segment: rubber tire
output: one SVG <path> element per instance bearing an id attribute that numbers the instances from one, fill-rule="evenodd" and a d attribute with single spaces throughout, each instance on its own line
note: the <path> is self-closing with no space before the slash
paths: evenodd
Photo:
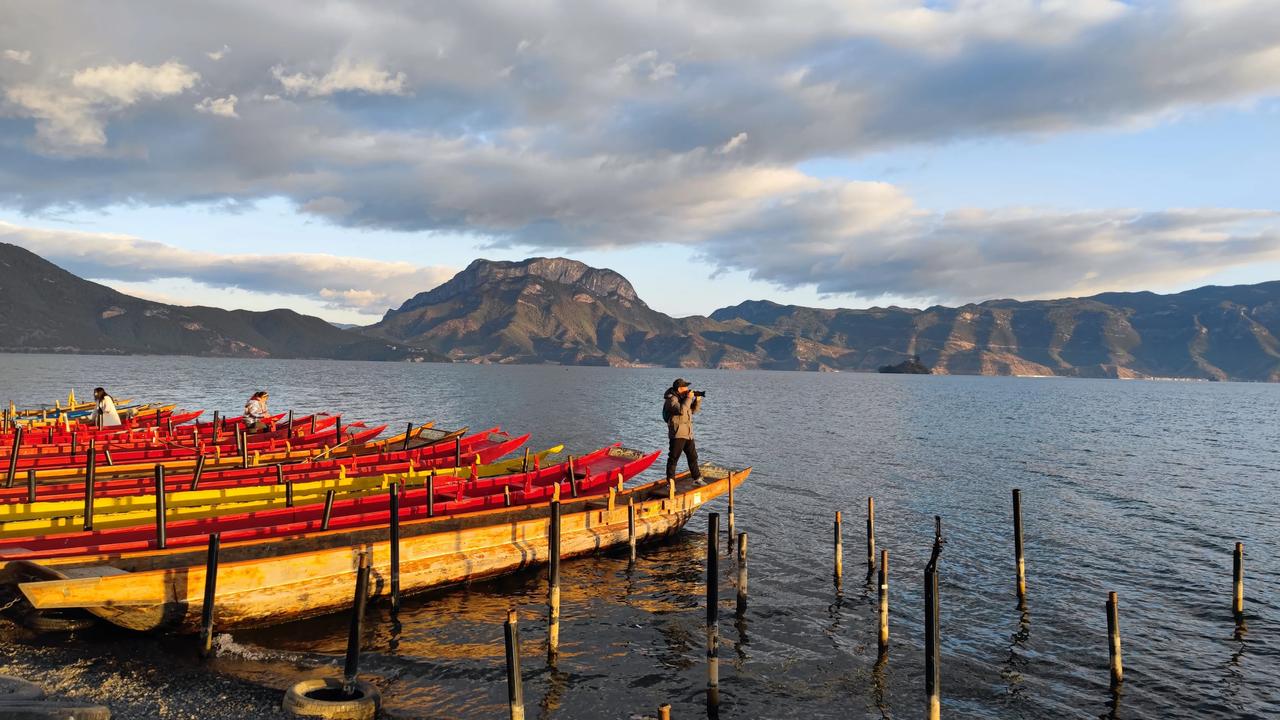
<path id="1" fill-rule="evenodd" d="M 283 709 L 293 714 L 305 717 L 341 720 L 372 720 L 377 716 L 380 705 L 380 694 L 374 686 L 366 681 L 357 680 L 355 688 L 361 697 L 351 700 L 329 701 L 310 698 L 306 694 L 320 690 L 339 691 L 342 685 L 340 680 L 329 678 L 304 680 L 297 683 L 286 692 L 282 705 Z"/>
<path id="2" fill-rule="evenodd" d="M 107 707 L 71 701 L 56 701 L 52 702 L 26 702 L 0 703 L 0 720 L 110 720 L 111 712 Z"/>
<path id="3" fill-rule="evenodd" d="M 86 630 L 94 627 L 98 624 L 97 619 L 91 616 L 64 615 L 56 611 L 52 613 L 33 609 L 21 617 L 21 624 L 28 629 L 42 633 L 74 632 Z"/>
<path id="4" fill-rule="evenodd" d="M 45 696 L 43 688 L 36 684 L 14 676 L 0 675 L 0 703 L 25 702 L 42 700 Z"/>

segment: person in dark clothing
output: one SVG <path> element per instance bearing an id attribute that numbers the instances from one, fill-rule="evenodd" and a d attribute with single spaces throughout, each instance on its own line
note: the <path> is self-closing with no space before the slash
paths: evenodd
<path id="1" fill-rule="evenodd" d="M 679 457 L 682 453 L 686 456 L 691 477 L 698 481 L 701 477 L 693 429 L 693 415 L 699 411 L 702 398 L 694 394 L 688 382 L 678 378 L 664 394 L 663 417 L 667 424 L 669 437 L 669 451 L 666 468 L 666 475 L 668 479 L 674 478 Z"/>

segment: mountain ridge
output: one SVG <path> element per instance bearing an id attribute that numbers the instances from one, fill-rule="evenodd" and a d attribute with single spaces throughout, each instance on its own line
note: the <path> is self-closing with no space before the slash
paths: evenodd
<path id="1" fill-rule="evenodd" d="M 0 351 L 114 354 L 202 355 L 206 356 L 356 359 L 381 360 L 440 359 L 433 354 L 421 352 L 334 327 L 324 320 L 285 309 L 264 311 L 230 310 L 200 306 L 177 306 L 137 298 L 79 277 L 18 246 L 0 242 Z"/>

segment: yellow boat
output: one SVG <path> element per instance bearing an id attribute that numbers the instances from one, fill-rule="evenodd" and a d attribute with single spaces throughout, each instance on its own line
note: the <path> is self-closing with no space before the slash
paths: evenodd
<path id="1" fill-rule="evenodd" d="M 166 519 L 173 521 L 260 511 L 286 506 L 287 497 L 285 485 L 267 484 L 166 493 Z M 84 500 L 64 500 L 0 504 L 0 539 L 77 532 L 84 526 Z M 424 486 L 429 472 L 377 473 L 350 476 L 343 467 L 334 478 L 293 483 L 293 500 L 296 505 L 321 502 L 328 490 L 335 490 L 337 499 L 362 497 L 383 491 L 393 482 L 409 487 Z M 154 493 L 112 497 L 94 497 L 94 529 L 105 529 L 154 523 L 156 499 Z M 434 474 L 438 477 L 469 477 L 472 473 L 481 478 L 502 476 L 520 472 L 525 462 L 524 458 L 457 468 L 437 469 Z M 561 444 L 530 455 L 530 464 L 536 458 L 540 465 L 564 448 Z"/>
<path id="2" fill-rule="evenodd" d="M 217 629 L 266 626 L 349 608 L 359 552 L 369 555 L 372 569 L 371 596 L 388 593 L 389 547 L 385 526 L 364 529 L 320 532 L 292 538 L 238 544 L 224 549 L 217 577 L 214 614 Z M 166 557 L 164 563 L 183 558 L 185 564 L 132 573 L 106 564 L 59 569 L 22 561 L 23 572 L 54 579 L 20 583 L 20 590 L 38 610 L 81 608 L 122 627 L 140 631 L 169 630 L 194 633 L 200 626 L 205 580 L 204 549 Z M 400 590 L 407 594 L 510 572 L 548 561 L 548 504 L 542 504 L 402 523 L 400 531 Z M 629 501 L 635 504 L 634 538 L 639 542 L 672 534 L 685 525 L 698 508 L 744 482 L 751 470 L 731 471 L 706 468 L 699 483 L 684 477 L 675 481 L 660 480 L 617 493 L 561 501 L 561 552 L 563 557 L 588 554 L 629 542 Z"/>

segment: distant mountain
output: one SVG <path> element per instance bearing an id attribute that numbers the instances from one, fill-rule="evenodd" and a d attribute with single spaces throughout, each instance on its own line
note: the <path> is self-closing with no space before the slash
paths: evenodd
<path id="1" fill-rule="evenodd" d="M 1054 375 L 1085 377 L 1164 377 L 1227 380 L 1280 381 L 1280 282 L 1230 287 L 1206 287 L 1170 295 L 1139 292 L 1045 301 L 994 300 L 960 307 L 820 309 L 751 300 L 702 317 L 674 318 L 650 308 L 620 273 L 561 258 L 534 258 L 518 262 L 476 261 L 443 285 L 414 296 L 374 325 L 353 332 L 288 310 L 257 312 L 174 306 L 138 299 L 79 278 L 16 246 L 0 244 L 0 351 L 169 354 L 600 365 L 866 371 L 899 364 L 916 355 L 935 374 Z"/>
<path id="2" fill-rule="evenodd" d="M 1280 381 L 1280 282 L 1234 287 L 1206 287 L 1178 294 L 1108 293 L 1087 298 L 1040 301 L 995 300 L 961 307 L 840 309 L 816 309 L 754 300 L 716 311 L 709 317 L 673 318 L 648 307 L 622 275 L 567 259 L 535 258 L 519 262 L 476 261 L 444 285 L 415 296 L 364 333 L 430 349 L 459 361 L 863 371 L 898 364 L 915 355 L 936 374 L 1055 375 L 1086 377 L 1163 377 Z"/>
<path id="3" fill-rule="evenodd" d="M 175 354 L 250 357 L 401 360 L 444 358 L 334 327 L 323 320 L 284 309 L 265 312 L 231 311 L 206 307 L 181 307 L 139 299 L 80 278 L 15 245 L 0 243 L 0 352 L 45 352 L 123 354 Z"/>
<path id="4" fill-rule="evenodd" d="M 756 301 L 716 311 L 712 316 L 715 320 L 747 322 L 795 337 L 846 349 L 842 355 L 823 359 L 824 365 L 841 370 L 869 370 L 915 354 L 937 374 L 1056 375 L 1091 377 L 1169 377 L 1220 380 L 1280 381 L 1280 281 L 1229 287 L 1209 286 L 1171 295 L 1148 293 L 1106 293 L 1086 298 L 1039 301 L 996 300 L 954 308 L 937 306 L 922 310 L 891 307 L 862 310 L 824 310 Z"/>

